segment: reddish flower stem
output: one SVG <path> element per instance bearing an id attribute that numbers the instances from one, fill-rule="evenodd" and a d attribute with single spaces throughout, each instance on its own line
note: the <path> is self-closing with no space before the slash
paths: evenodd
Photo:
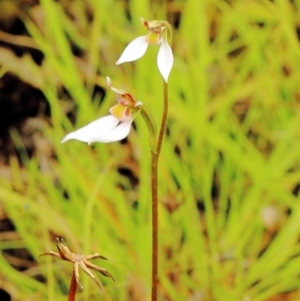
<path id="1" fill-rule="evenodd" d="M 158 161 L 160 153 L 166 126 L 168 110 L 168 84 L 163 81 L 163 97 L 164 101 L 162 119 L 158 139 L 157 143 L 156 152 L 151 151 L 151 176 L 152 198 L 152 288 L 151 301 L 157 301 L 158 277 L 158 192 L 157 188 L 158 184 Z"/>
<path id="2" fill-rule="evenodd" d="M 152 152 L 151 157 L 151 169 L 152 179 L 151 183 L 152 193 L 152 295 L 151 300 L 156 301 L 157 299 L 158 274 L 158 202 L 157 183 L 158 179 L 157 175 L 158 161 L 158 155 Z"/>

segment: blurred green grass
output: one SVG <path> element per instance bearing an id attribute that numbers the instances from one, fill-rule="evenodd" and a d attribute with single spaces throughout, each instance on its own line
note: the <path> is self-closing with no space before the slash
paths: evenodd
<path id="1" fill-rule="evenodd" d="M 88 145 L 74 141 L 61 145 L 60 141 L 65 134 L 105 114 L 114 101 L 105 84 L 105 75 L 110 76 L 116 87 L 122 87 L 150 106 L 159 121 L 162 104 L 162 83 L 156 64 L 157 49 L 153 46 L 142 59 L 133 64 L 116 66 L 115 62 L 128 42 L 135 37 L 146 33 L 139 20 L 140 15 L 146 19 L 167 19 L 175 26 L 173 42 L 175 62 L 169 81 L 170 108 L 167 132 L 160 161 L 159 196 L 160 300 L 223 300 L 233 301 L 300 300 L 299 278 L 300 272 L 299 258 L 300 210 L 299 198 L 300 126 L 300 71 L 300 5 L 299 1 L 230 1 L 215 0 L 207 1 L 189 0 L 164 3 L 160 1 L 54 1 L 42 0 L 29 17 L 24 15 L 23 20 L 35 44 L 45 55 L 40 67 L 29 56 L 18 58 L 18 67 L 14 64 L 17 59 L 1 60 L 1 71 L 13 73 L 42 90 L 50 105 L 51 119 L 45 119 L 38 131 L 35 154 L 30 159 L 19 132 L 11 128 L 11 136 L 23 160 L 19 162 L 16 156 L 9 157 L 11 170 L 10 177 L 1 177 L 0 199 L 4 210 L 13 223 L 18 234 L 13 239 L 0 241 L 0 287 L 10 293 L 13 300 L 65 300 L 71 275 L 71 265 L 48 258 L 37 258 L 40 254 L 50 249 L 55 251 L 54 236 L 63 236 L 72 251 L 88 254 L 98 252 L 109 258 L 110 262 L 100 262 L 116 279 L 115 283 L 96 275 L 106 285 L 102 297 L 92 281 L 82 274 L 83 291 L 78 292 L 77 300 L 149 300 L 151 275 L 150 162 L 147 128 L 139 117 L 126 143 Z M 26 248 L 37 263 L 23 271 L 13 268 L 18 265 L 4 251 Z M 93 99 L 94 85 L 104 87 L 106 94 L 100 105 L 99 95 Z M 63 87 L 72 98 L 71 102 L 60 97 Z M 67 117 L 71 112 L 77 117 L 74 125 Z M 80 56 L 74 56 L 71 45 L 80 50 Z"/>

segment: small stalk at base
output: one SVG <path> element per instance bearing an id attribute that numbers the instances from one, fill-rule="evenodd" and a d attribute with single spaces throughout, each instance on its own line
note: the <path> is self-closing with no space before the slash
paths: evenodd
<path id="1" fill-rule="evenodd" d="M 74 271 L 73 270 L 70 286 L 68 298 L 68 301 L 75 301 L 75 299 L 77 288 L 77 283 Z"/>

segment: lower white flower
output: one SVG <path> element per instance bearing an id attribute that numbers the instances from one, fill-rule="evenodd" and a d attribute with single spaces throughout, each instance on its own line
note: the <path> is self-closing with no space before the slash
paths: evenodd
<path id="1" fill-rule="evenodd" d="M 63 143 L 69 140 L 75 139 L 90 144 L 94 142 L 108 143 L 112 142 L 119 141 L 127 137 L 130 131 L 131 125 L 134 119 L 140 112 L 142 108 L 142 102 L 136 100 L 127 92 L 121 89 L 118 89 L 113 86 L 111 79 L 107 76 L 107 82 L 110 89 L 116 93 L 116 99 L 118 103 L 109 109 L 110 115 L 100 118 L 77 130 L 66 135 L 60 143 Z"/>
<path id="2" fill-rule="evenodd" d="M 66 135 L 61 142 L 62 143 L 73 139 L 81 141 L 90 144 L 94 142 L 108 143 L 112 142 L 119 141 L 127 137 L 130 131 L 131 126 L 133 119 L 122 121 L 112 115 L 108 115 L 98 119 L 79 129 Z"/>

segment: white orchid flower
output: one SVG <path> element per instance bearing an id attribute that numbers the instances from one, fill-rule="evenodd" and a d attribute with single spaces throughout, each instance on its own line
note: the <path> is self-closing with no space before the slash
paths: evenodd
<path id="1" fill-rule="evenodd" d="M 121 121 L 117 118 L 112 115 L 108 115 L 98 119 L 79 129 L 66 135 L 61 142 L 62 143 L 72 139 L 78 140 L 90 144 L 94 142 L 98 142 L 107 143 L 112 142 L 119 141 L 127 137 L 130 131 L 132 120 L 125 121 Z"/>
<path id="2" fill-rule="evenodd" d="M 130 42 L 123 52 L 120 57 L 116 63 L 118 65 L 127 62 L 131 62 L 137 60 L 142 57 L 145 53 L 149 45 L 160 45 L 160 47 L 157 58 L 157 62 L 158 68 L 160 72 L 166 83 L 168 82 L 168 78 L 172 68 L 174 60 L 172 50 L 168 42 L 171 38 L 171 28 L 169 23 L 165 21 L 161 21 L 155 20 L 151 21 L 147 21 L 141 18 L 142 24 L 147 27 L 149 32 L 147 35 L 139 37 Z"/>
<path id="3" fill-rule="evenodd" d="M 118 103 L 112 107 L 109 111 L 111 115 L 108 115 L 100 118 L 77 130 L 66 135 L 61 142 L 62 143 L 73 139 L 81 141 L 90 144 L 94 142 L 108 143 L 112 142 L 119 141 L 127 137 L 130 131 L 132 122 L 141 109 L 142 103 L 138 101 L 135 101 L 131 95 L 125 91 L 112 86 L 111 78 L 107 77 L 107 82 L 109 86 L 116 94 L 116 98 Z"/>

